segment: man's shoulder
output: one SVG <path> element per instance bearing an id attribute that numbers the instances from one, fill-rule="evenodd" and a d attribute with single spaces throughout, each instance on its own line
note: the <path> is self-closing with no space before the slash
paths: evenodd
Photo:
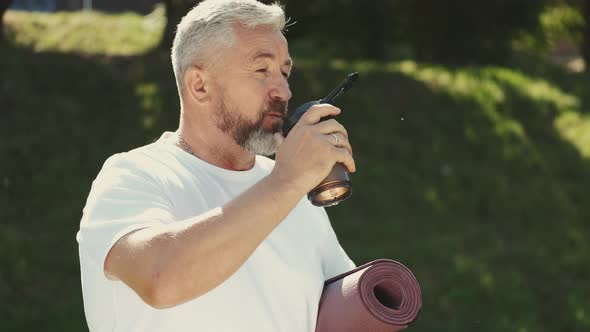
<path id="1" fill-rule="evenodd" d="M 151 178 L 175 174 L 188 174 L 185 168 L 188 167 L 180 154 L 181 150 L 177 150 L 161 142 L 155 142 L 124 152 L 116 153 L 108 158 L 102 166 L 101 173 L 109 172 L 115 169 L 121 172 L 131 173 Z M 256 155 L 256 164 L 257 172 L 270 173 L 275 166 L 275 160 L 265 156 Z M 193 177 L 200 173 L 194 170 L 203 166 L 198 163 L 193 163 L 190 173 Z"/>
<path id="2" fill-rule="evenodd" d="M 156 147 L 156 143 L 152 143 L 124 152 L 116 153 L 107 158 L 102 167 L 103 170 L 115 167 L 119 168 L 140 170 L 149 167 L 151 163 L 160 159 L 154 155 L 162 152 Z"/>
<path id="3" fill-rule="evenodd" d="M 125 180 L 131 180 L 131 182 L 141 181 L 142 182 L 161 183 L 160 179 L 172 171 L 171 169 L 174 158 L 174 150 L 170 149 L 158 142 L 154 142 L 146 145 L 135 148 L 125 152 L 116 153 L 107 158 L 103 164 L 97 176 L 95 181 L 119 182 Z"/>

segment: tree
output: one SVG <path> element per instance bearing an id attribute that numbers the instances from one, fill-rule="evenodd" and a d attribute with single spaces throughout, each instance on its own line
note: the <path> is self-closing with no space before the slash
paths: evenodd
<path id="1" fill-rule="evenodd" d="M 311 48 L 307 51 L 315 56 L 319 53 L 326 56 L 332 56 L 340 58 L 366 58 L 382 60 L 387 60 L 389 48 L 393 46 L 399 19 L 391 13 L 395 13 L 395 0 L 362 1 L 356 0 L 338 0 L 336 6 L 333 0 L 280 0 L 285 6 L 287 18 L 291 18 L 290 23 L 299 22 L 288 29 L 287 35 L 289 42 L 303 41 Z M 264 1 L 272 4 L 273 0 Z"/>
<path id="2" fill-rule="evenodd" d="M 458 64 L 484 63 L 489 64 L 501 64 L 508 59 L 511 50 L 510 43 L 515 34 L 521 30 L 534 30 L 538 24 L 538 16 L 544 7 L 545 0 L 538 1 L 514 0 L 481 1 L 459 0 L 449 1 L 427 0 L 420 1 L 400 0 L 398 12 L 403 13 L 410 19 L 405 20 L 403 29 L 406 40 L 411 46 L 417 59 L 422 60 Z"/>
<path id="3" fill-rule="evenodd" d="M 586 72 L 590 74 L 590 0 L 584 0 L 583 4 L 583 8 L 582 12 L 584 20 L 583 43 L 582 50 L 582 54 L 585 61 L 586 67 Z"/>
<path id="4" fill-rule="evenodd" d="M 6 11 L 10 6 L 12 2 L 12 0 L 0 0 L 0 42 L 2 42 L 4 38 L 4 34 L 3 27 L 4 27 L 3 20 L 4 15 Z"/>
<path id="5" fill-rule="evenodd" d="M 163 37 L 160 43 L 159 48 L 170 49 L 175 35 L 175 30 L 182 17 L 194 6 L 202 0 L 164 0 L 165 7 L 166 13 L 166 19 L 167 19 Z"/>

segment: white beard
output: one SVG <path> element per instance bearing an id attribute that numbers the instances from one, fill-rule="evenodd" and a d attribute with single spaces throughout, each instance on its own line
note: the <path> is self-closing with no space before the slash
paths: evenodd
<path id="1" fill-rule="evenodd" d="M 262 128 L 258 128 L 258 130 L 252 132 L 244 143 L 242 147 L 246 150 L 253 153 L 266 156 L 270 156 L 276 153 L 276 142 L 274 136 L 274 134 L 263 131 Z"/>

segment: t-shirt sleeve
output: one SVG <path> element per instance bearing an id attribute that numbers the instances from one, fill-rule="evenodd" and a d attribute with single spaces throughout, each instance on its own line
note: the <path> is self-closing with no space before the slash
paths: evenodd
<path id="1" fill-rule="evenodd" d="M 162 192 L 160 186 L 135 163 L 123 158 L 124 154 L 114 156 L 108 159 L 93 184 L 84 209 L 77 238 L 81 250 L 85 251 L 93 262 L 102 268 L 106 257 L 112 246 L 123 236 L 133 231 L 172 221 L 171 205 Z"/>
<path id="2" fill-rule="evenodd" d="M 324 275 L 326 280 L 338 275 L 349 271 L 355 268 L 356 264 L 351 260 L 339 242 L 337 236 L 328 220 L 326 239 L 323 243 L 323 259 L 322 257 Z"/>

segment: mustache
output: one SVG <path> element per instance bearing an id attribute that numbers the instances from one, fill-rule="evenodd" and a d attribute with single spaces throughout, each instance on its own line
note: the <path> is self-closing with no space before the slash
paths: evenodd
<path id="1" fill-rule="evenodd" d="M 264 114 L 269 113 L 273 113 L 273 112 L 281 114 L 282 118 L 286 117 L 287 112 L 288 102 L 287 101 L 279 100 L 276 99 L 271 101 L 270 102 Z"/>

